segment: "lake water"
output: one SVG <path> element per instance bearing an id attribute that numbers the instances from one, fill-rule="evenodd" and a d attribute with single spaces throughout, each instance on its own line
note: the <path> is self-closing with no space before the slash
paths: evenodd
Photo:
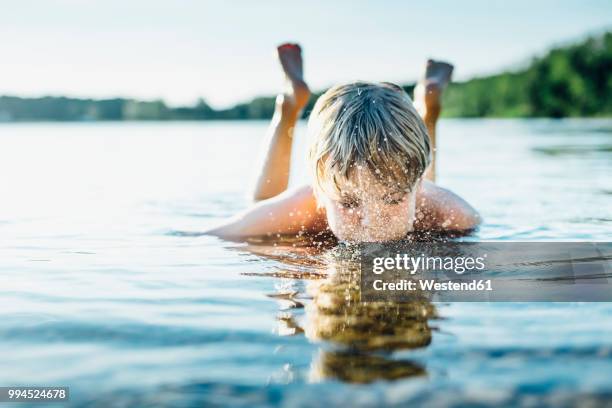
<path id="1" fill-rule="evenodd" d="M 355 301 L 355 290 L 349 282 L 326 277 L 332 261 L 325 250 L 315 252 L 289 240 L 275 246 L 226 242 L 196 233 L 248 206 L 245 193 L 267 123 L 263 122 L 168 123 L 0 124 L 0 385 L 44 385 L 71 386 L 71 406 L 264 405 L 306 406 L 428 403 L 442 405 L 481 404 L 517 406 L 572 405 L 581 402 L 604 403 L 612 401 L 612 303 L 478 303 L 365 305 Z M 611 241 L 612 220 L 612 120 L 443 120 L 439 128 L 439 183 L 463 196 L 480 211 L 486 222 L 467 240 L 540 241 Z M 298 130 L 294 184 L 304 181 L 302 127 Z"/>

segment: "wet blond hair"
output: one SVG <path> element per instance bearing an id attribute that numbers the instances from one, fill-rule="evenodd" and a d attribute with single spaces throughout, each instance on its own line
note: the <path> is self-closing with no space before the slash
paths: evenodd
<path id="1" fill-rule="evenodd" d="M 313 179 L 313 187 L 316 197 L 326 194 L 336 197 L 340 194 L 340 182 L 349 180 L 355 166 L 366 166 L 380 183 L 397 191 L 410 191 L 426 170 L 431 160 L 430 144 L 426 126 L 415 109 L 409 95 L 400 87 L 390 83 L 353 82 L 332 87 L 318 99 L 310 115 L 308 123 L 308 131 L 310 142 L 308 158 Z"/>

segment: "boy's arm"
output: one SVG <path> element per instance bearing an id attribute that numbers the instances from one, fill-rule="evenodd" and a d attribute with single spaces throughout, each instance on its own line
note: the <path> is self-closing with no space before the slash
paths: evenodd
<path id="1" fill-rule="evenodd" d="M 415 229 L 420 230 L 455 231 L 465 231 L 475 229 L 481 222 L 481 218 L 477 211 L 468 203 L 460 197 L 454 193 L 438 186 L 431 182 L 424 180 L 417 196 L 417 215 L 415 225 Z"/>
<path id="2" fill-rule="evenodd" d="M 301 232 L 318 232 L 324 230 L 327 225 L 325 215 L 316 205 L 316 201 L 310 186 L 304 186 L 299 188 L 286 191 L 270 199 L 264 200 L 259 202 L 245 211 L 233 217 L 218 227 L 205 231 L 205 233 L 225 238 L 240 238 L 276 234 L 297 234 Z"/>

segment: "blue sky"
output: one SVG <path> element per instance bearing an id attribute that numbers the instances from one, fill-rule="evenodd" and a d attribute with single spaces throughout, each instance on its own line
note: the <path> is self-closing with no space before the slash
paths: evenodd
<path id="1" fill-rule="evenodd" d="M 51 94 L 98 98 L 120 96 L 147 99 L 162 98 L 172 104 L 190 104 L 201 96 L 218 108 L 262 94 L 271 94 L 280 88 L 282 78 L 275 57 L 275 45 L 285 40 L 301 42 L 304 50 L 306 78 L 315 90 L 337 82 L 355 79 L 402 82 L 414 81 L 427 57 L 449 60 L 456 65 L 456 79 L 464 79 L 518 66 L 553 45 L 582 38 L 586 34 L 612 27 L 612 1 L 537 1 L 318 1 L 88 0 L 0 0 L 1 71 L 0 94 L 34 96 Z"/>

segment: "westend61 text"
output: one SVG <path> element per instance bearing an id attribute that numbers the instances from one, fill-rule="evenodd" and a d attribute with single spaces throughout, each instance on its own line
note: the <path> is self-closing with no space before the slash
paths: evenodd
<path id="1" fill-rule="evenodd" d="M 493 291 L 491 280 L 477 280 L 457 282 L 447 281 L 441 282 L 431 279 L 428 280 L 420 280 L 416 281 L 410 280 L 402 280 L 394 282 L 385 282 L 382 280 L 375 280 L 373 283 L 374 290 L 381 291 L 415 291 L 415 290 L 430 291 Z"/>

